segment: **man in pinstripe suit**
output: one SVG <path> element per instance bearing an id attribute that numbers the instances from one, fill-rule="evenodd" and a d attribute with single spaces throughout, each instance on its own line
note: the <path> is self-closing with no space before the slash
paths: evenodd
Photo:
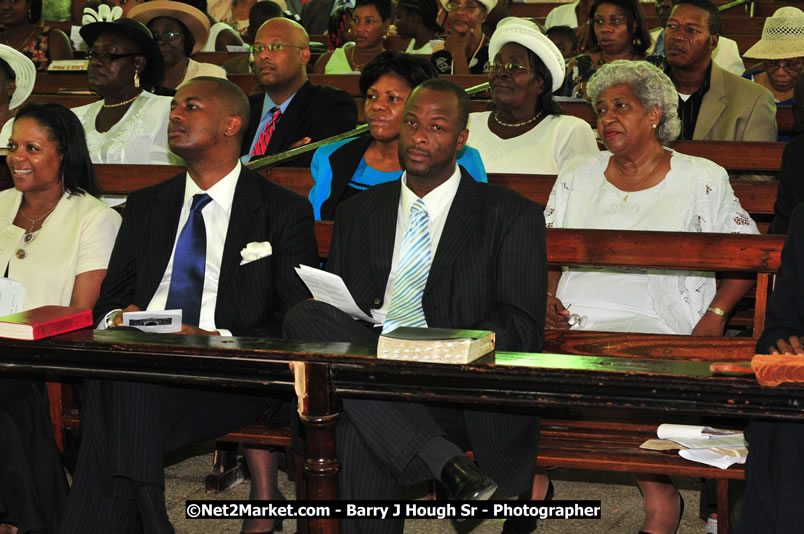
<path id="1" fill-rule="evenodd" d="M 495 331 L 499 351 L 539 351 L 543 345 L 546 274 L 545 230 L 542 208 L 509 189 L 475 182 L 456 162 L 456 153 L 465 143 L 469 100 L 462 88 L 438 78 L 419 85 L 406 102 L 399 142 L 400 159 L 407 170 L 400 181 L 375 186 L 343 203 L 337 214 L 327 270 L 340 275 L 364 312 L 374 307 L 386 312 L 393 308 L 394 278 L 403 279 L 399 249 L 406 231 L 407 207 L 421 198 L 428 212 L 432 259 L 420 303 L 428 327 L 485 329 Z M 517 495 L 529 490 L 538 449 L 539 418 L 500 409 L 481 409 L 465 406 L 426 406 L 418 403 L 346 399 L 338 428 L 338 454 L 341 465 L 339 492 L 342 499 L 398 499 L 404 485 L 431 478 L 440 479 L 454 498 L 488 498 L 496 484 L 504 495 Z M 284 323 L 285 335 L 292 339 L 350 342 L 376 346 L 380 330 L 350 318 L 329 304 L 306 300 L 290 310 Z M 345 532 L 402 532 L 401 519 L 342 521 Z M 465 447 L 474 451 L 478 466 L 465 459 Z"/>
<path id="2" fill-rule="evenodd" d="M 143 309 L 153 311 L 179 306 L 183 313 L 182 334 L 209 335 L 279 336 L 278 316 L 309 295 L 292 268 L 300 264 L 318 264 L 311 206 L 306 199 L 240 166 L 239 154 L 249 110 L 247 97 L 235 84 L 223 79 L 199 77 L 179 87 L 171 107 L 168 136 L 171 148 L 186 161 L 188 171 L 157 185 L 131 193 L 94 314 L 97 321 L 110 327 L 121 326 L 120 311 Z M 259 396 L 134 382 L 88 380 L 81 415 L 82 439 L 77 467 L 61 532 L 86 534 L 173 533 L 164 502 L 163 453 L 195 441 L 214 438 L 256 420 L 268 409 L 275 411 L 283 402 Z M 195 251 L 201 266 L 199 282 L 183 304 L 171 304 L 175 281 L 187 286 L 193 276 L 182 270 L 183 260 L 192 255 L 180 247 L 193 218 L 198 216 L 201 211 L 200 231 L 192 237 L 205 243 Z M 271 245 L 259 259 L 241 257 L 241 251 L 250 243 L 267 243 Z M 207 201 L 197 209 L 197 196 Z M 190 306 L 196 298 L 200 308 Z"/>

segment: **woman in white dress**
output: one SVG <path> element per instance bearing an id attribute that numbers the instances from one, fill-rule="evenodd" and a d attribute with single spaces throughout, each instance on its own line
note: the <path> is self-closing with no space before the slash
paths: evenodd
<path id="1" fill-rule="evenodd" d="M 579 118 L 562 114 L 560 106 L 553 100 L 552 92 L 561 86 L 565 74 L 564 60 L 558 48 L 530 21 L 509 16 L 499 22 L 489 44 L 490 64 L 489 81 L 494 110 L 485 112 L 471 113 L 468 124 L 469 134 L 468 143 L 480 152 L 488 173 L 528 173 L 556 175 L 565 161 L 577 155 L 598 152 L 598 147 L 593 132 L 588 123 Z"/>
<path id="2" fill-rule="evenodd" d="M 79 32 L 89 47 L 88 55 L 89 62 L 87 75 L 90 89 L 103 97 L 97 102 L 72 109 L 84 126 L 90 155 L 94 163 L 153 164 L 181 164 L 182 160 L 168 150 L 167 131 L 171 97 L 153 95 L 150 90 L 162 83 L 164 75 L 164 62 L 158 46 L 147 27 L 134 19 L 122 18 L 111 22 L 96 22 L 83 26 Z"/>
<path id="3" fill-rule="evenodd" d="M 548 227 L 691 232 L 758 233 L 757 227 L 740 205 L 731 188 L 726 171 L 709 160 L 684 155 L 664 147 L 678 136 L 681 127 L 677 112 L 677 93 L 668 76 L 647 62 L 621 60 L 602 66 L 589 81 L 588 91 L 598 117 L 598 131 L 608 150 L 575 158 L 562 167 L 544 213 Z M 718 336 L 723 335 L 726 318 L 753 282 L 724 278 L 716 289 L 714 273 L 682 273 L 671 271 L 573 268 L 548 275 L 547 327 L 559 329 L 580 328 L 591 330 Z M 648 532 L 673 532 L 684 509 L 680 496 L 667 477 L 650 477 L 636 476 L 645 499 L 646 515 L 642 530 Z"/>

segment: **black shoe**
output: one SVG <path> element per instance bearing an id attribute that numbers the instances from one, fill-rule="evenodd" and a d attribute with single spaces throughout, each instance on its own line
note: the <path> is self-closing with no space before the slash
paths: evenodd
<path id="1" fill-rule="evenodd" d="M 476 464 L 464 455 L 458 455 L 449 460 L 442 469 L 440 480 L 448 492 L 451 499 L 456 500 L 487 500 L 493 495 L 497 488 L 497 483 L 481 473 Z"/>
<path id="2" fill-rule="evenodd" d="M 529 534 L 537 529 L 537 517 L 517 517 L 513 518 L 509 518 L 504 521 L 503 528 L 501 534 Z M 554 488 L 551 480 L 549 482 L 547 491 L 543 501 L 552 501 L 554 494 Z M 524 499 L 520 497 L 520 500 L 531 500 L 529 497 Z"/>

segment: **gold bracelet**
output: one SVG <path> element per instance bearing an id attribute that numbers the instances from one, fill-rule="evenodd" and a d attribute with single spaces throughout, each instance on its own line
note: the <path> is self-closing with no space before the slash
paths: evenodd
<path id="1" fill-rule="evenodd" d="M 717 307 L 708 307 L 707 310 L 719 316 L 725 316 L 726 312 L 721 308 Z"/>
<path id="2" fill-rule="evenodd" d="M 548 291 L 546 292 L 548 296 L 555 298 L 555 295 L 551 293 Z"/>

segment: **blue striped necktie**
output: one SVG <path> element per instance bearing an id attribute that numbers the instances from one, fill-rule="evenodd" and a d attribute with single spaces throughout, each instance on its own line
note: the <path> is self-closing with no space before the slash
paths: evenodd
<path id="1" fill-rule="evenodd" d="M 165 309 L 182 309 L 182 323 L 198 327 L 199 323 L 205 271 L 206 249 L 206 232 L 204 219 L 201 211 L 212 199 L 208 194 L 203 193 L 194 195 L 189 217 L 179 236 L 176 245 L 170 284 Z"/>
<path id="2" fill-rule="evenodd" d="M 422 305 L 422 298 L 432 263 L 431 241 L 429 227 L 430 220 L 423 201 L 418 198 L 411 207 L 408 216 L 407 227 L 402 239 L 400 250 L 400 257 L 394 282 L 389 310 L 383 325 L 383 333 L 390 332 L 402 326 L 417 327 L 426 327 L 427 325 Z"/>

